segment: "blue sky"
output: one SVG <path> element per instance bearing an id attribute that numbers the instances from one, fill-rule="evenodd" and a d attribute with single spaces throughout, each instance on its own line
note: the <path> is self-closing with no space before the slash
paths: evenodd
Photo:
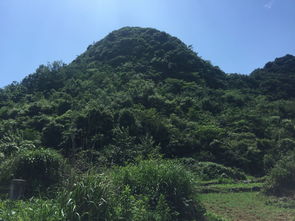
<path id="1" fill-rule="evenodd" d="M 227 73 L 237 73 L 248 74 L 256 68 L 261 67 L 267 62 L 288 53 L 295 55 L 295 0 L 290 0 L 143 0 L 0 0 L 0 88 L 14 81 L 19 81 L 29 74 L 34 72 L 39 65 L 57 60 L 61 60 L 67 63 L 71 62 L 75 57 L 85 51 L 88 45 L 99 40 L 112 31 L 125 26 L 136 26 L 157 28 L 179 38 L 188 45 L 192 45 L 198 55 L 218 66 Z"/>

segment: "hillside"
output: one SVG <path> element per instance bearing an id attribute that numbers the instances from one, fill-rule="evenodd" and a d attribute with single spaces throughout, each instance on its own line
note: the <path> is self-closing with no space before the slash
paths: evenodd
<path id="1" fill-rule="evenodd" d="M 148 28 L 134 28 L 126 27 L 111 33 L 103 39 L 89 46 L 85 52 L 68 65 L 58 62 L 47 65 L 42 65 L 32 74 L 19 83 L 10 85 L 1 90 L 0 117 L 1 121 L 0 138 L 2 145 L 21 145 L 28 142 L 36 146 L 43 146 L 59 150 L 67 157 L 74 157 L 85 151 L 95 152 L 91 159 L 101 165 L 121 164 L 156 150 L 166 157 L 191 157 L 197 160 L 215 162 L 238 168 L 253 175 L 263 175 L 281 155 L 292 149 L 295 143 L 294 138 L 295 131 L 294 127 L 295 105 L 293 97 L 294 57 L 289 55 L 266 64 L 264 68 L 255 70 L 250 76 L 224 74 L 219 68 L 203 60 L 193 51 L 178 39 L 166 33 Z"/>
<path id="2" fill-rule="evenodd" d="M 171 221 L 193 220 L 222 221 L 216 214 L 232 219 L 243 216 L 245 220 L 267 220 L 271 217 L 280 217 L 284 211 L 286 220 L 293 216 L 294 201 L 295 117 L 294 83 L 295 69 L 295 56 L 287 55 L 266 64 L 264 68 L 254 70 L 249 76 L 237 74 L 227 74 L 201 57 L 177 38 L 151 28 L 125 27 L 111 33 L 101 40 L 89 46 L 86 51 L 68 65 L 58 61 L 45 65 L 40 65 L 35 72 L 29 75 L 19 83 L 13 83 L 0 90 L 0 220 L 18 220 L 22 219 L 46 221 L 86 220 L 129 220 L 148 221 L 152 220 Z M 23 197 L 31 200 L 12 201 L 7 200 L 9 182 L 15 178 L 26 179 L 26 191 Z M 259 198 L 256 192 L 262 190 L 268 194 L 288 197 L 283 201 L 267 197 Z M 256 204 L 256 210 L 244 210 Z M 231 214 L 231 204 L 237 205 Z M 202 203 L 195 199 L 200 195 Z M 279 208 L 281 204 L 288 209 Z"/>

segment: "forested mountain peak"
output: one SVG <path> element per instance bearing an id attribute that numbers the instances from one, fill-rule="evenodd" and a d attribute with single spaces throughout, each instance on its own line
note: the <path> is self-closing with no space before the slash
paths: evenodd
<path id="1" fill-rule="evenodd" d="M 77 58 L 74 62 L 77 64 L 86 63 L 93 67 L 101 65 L 109 65 L 112 67 L 119 67 L 127 69 L 132 69 L 138 72 L 151 74 L 154 73 L 160 74 L 152 77 L 159 78 L 174 77 L 189 80 L 197 80 L 200 76 L 210 85 L 216 87 L 221 86 L 215 81 L 219 81 L 222 78 L 224 78 L 224 73 L 217 67 L 213 67 L 209 62 L 202 59 L 192 50 L 192 46 L 187 46 L 181 41 L 179 39 L 168 34 L 151 28 L 129 27 L 124 27 L 109 34 L 103 39 L 89 46 L 86 52 Z"/>
<path id="2" fill-rule="evenodd" d="M 86 52 L 77 58 L 74 62 L 87 62 L 106 63 L 112 66 L 122 65 L 129 62 L 138 63 L 147 65 L 148 64 L 162 71 L 192 70 L 197 67 L 198 63 L 202 63 L 202 61 L 193 51 L 177 38 L 173 37 L 166 33 L 150 28 L 128 27 L 124 27 L 109 34 L 103 39 L 89 46 Z"/>
<path id="3" fill-rule="evenodd" d="M 295 56 L 288 54 L 282 57 L 276 58 L 273 62 L 269 62 L 265 65 L 263 69 L 268 70 L 266 71 L 285 73 L 295 73 Z"/>
<path id="4" fill-rule="evenodd" d="M 271 95 L 275 98 L 287 98 L 295 96 L 295 87 L 294 89 L 295 81 L 295 56 L 288 54 L 280 58 L 276 58 L 273 62 L 268 62 L 263 68 L 254 70 L 250 76 L 255 79 L 258 84 L 258 86 L 263 92 Z"/>

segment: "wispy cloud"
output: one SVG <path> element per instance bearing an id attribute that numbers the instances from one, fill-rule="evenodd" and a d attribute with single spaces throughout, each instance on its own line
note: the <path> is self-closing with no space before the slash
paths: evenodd
<path id="1" fill-rule="evenodd" d="M 275 0 L 271 0 L 267 2 L 264 6 L 265 8 L 270 9 L 273 7 Z"/>

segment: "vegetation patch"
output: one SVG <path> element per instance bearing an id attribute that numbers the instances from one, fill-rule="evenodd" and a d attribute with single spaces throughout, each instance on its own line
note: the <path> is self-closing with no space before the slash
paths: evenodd
<path id="1" fill-rule="evenodd" d="M 61 206 L 63 212 L 66 220 L 76 221 L 97 220 L 111 220 L 112 214 L 112 198 L 114 196 L 110 188 L 110 182 L 105 175 L 91 174 L 85 174 L 80 180 L 76 182 L 69 187 L 61 191 L 58 195 L 58 201 Z"/>
<path id="2" fill-rule="evenodd" d="M 189 158 L 185 159 L 185 158 L 181 160 L 199 179 L 204 180 L 208 180 L 219 179 L 222 183 L 222 180 L 245 180 L 246 178 L 246 174 L 237 169 L 228 167 L 225 166 L 217 163 L 211 162 L 198 162 L 193 159 Z"/>
<path id="3" fill-rule="evenodd" d="M 268 178 L 267 176 L 266 184 L 264 187 L 264 192 L 269 194 L 278 195 L 282 195 L 291 196 L 295 197 L 295 152 L 293 151 L 286 156 L 281 159 L 270 172 Z"/>
<path id="4" fill-rule="evenodd" d="M 56 201 L 52 200 L 45 200 L 33 198 L 28 201 L 0 201 L 0 221 L 65 221 L 63 213 L 59 205 Z"/>
<path id="5" fill-rule="evenodd" d="M 202 194 L 200 197 L 201 201 L 209 212 L 212 212 L 220 216 L 230 220 L 256 221 L 268 221 L 272 220 L 274 221 L 279 220 L 294 221 L 295 213 L 295 209 L 284 208 L 278 207 L 274 205 L 269 205 L 268 201 L 269 198 L 260 194 L 256 192 L 242 192 L 240 193 L 216 193 Z"/>
<path id="6" fill-rule="evenodd" d="M 276 59 L 248 75 L 226 74 L 220 68 L 201 58 L 188 46 L 176 38 L 152 28 L 125 27 L 111 33 L 103 39 L 89 46 L 86 51 L 69 64 L 58 61 L 38 67 L 35 72 L 26 77 L 19 83 L 13 83 L 0 89 L 0 197 L 8 196 L 6 189 L 13 178 L 27 179 L 28 189 L 54 199 L 0 203 L 3 209 L 0 214 L 9 214 L 3 220 L 22 216 L 21 220 L 46 220 L 46 214 L 57 212 L 56 220 L 88 221 L 93 220 L 178 221 L 203 220 L 205 211 L 197 199 L 197 190 L 208 193 L 208 202 L 212 203 L 213 212 L 205 199 L 205 204 L 208 209 L 207 218 L 213 220 L 219 219 L 219 212 L 239 220 L 277 219 L 281 211 L 287 213 L 281 217 L 287 219 L 294 214 L 289 211 L 267 205 L 252 192 L 261 189 L 261 183 L 244 181 L 250 179 L 246 174 L 257 177 L 265 176 L 270 170 L 264 190 L 267 194 L 293 196 L 295 183 L 294 155 L 290 154 L 295 148 L 295 57 L 291 55 Z M 65 178 L 67 185 L 57 193 L 53 187 Z M 74 174 L 64 173 L 65 167 L 64 160 L 70 164 Z M 179 165 L 175 159 L 179 159 L 185 167 Z M 101 173 L 88 173 L 91 169 Z M 210 192 L 227 193 L 218 195 Z M 164 158 L 167 160 L 147 160 Z"/>
<path id="7" fill-rule="evenodd" d="M 77 180 L 70 183 L 63 189 L 59 191 L 56 198 L 49 200 L 33 199 L 26 201 L 4 201 L 0 202 L 0 220 L 7 221 L 26 220 L 59 221 L 103 221 L 107 220 L 114 221 L 120 220 L 145 221 L 186 221 L 205 220 L 205 211 L 201 204 L 196 198 L 192 177 L 183 167 L 174 161 L 158 160 L 145 160 L 137 164 L 114 168 L 112 170 L 102 174 L 98 174 L 93 172 L 84 174 Z"/>
<path id="8" fill-rule="evenodd" d="M 198 186 L 197 188 L 198 192 L 205 193 L 218 193 L 237 192 L 249 192 L 258 191 L 262 188 L 263 184 L 264 183 L 230 183 L 226 184 L 215 184 L 203 186 Z"/>
<path id="9" fill-rule="evenodd" d="M 182 166 L 172 161 L 141 161 L 137 166 L 131 165 L 126 167 L 120 168 L 113 173 L 114 183 L 120 187 L 119 191 L 122 192 L 127 191 L 136 199 L 148 199 L 147 203 L 149 210 L 153 211 L 150 215 L 151 217 L 164 215 L 166 220 L 193 220 L 197 219 L 202 220 L 204 211 L 200 204 L 194 197 L 195 192 L 192 177 Z"/>
<path id="10" fill-rule="evenodd" d="M 62 156 L 55 151 L 51 149 L 46 149 L 40 148 L 42 149 L 27 150 L 27 149 L 19 151 L 19 152 L 9 159 L 1 164 L 2 171 L 1 175 L 1 181 L 6 184 L 13 178 L 20 179 L 24 179 L 26 182 L 26 194 L 30 195 L 35 192 L 42 191 L 51 186 L 57 184 L 61 181 L 65 171 L 65 162 Z"/>

